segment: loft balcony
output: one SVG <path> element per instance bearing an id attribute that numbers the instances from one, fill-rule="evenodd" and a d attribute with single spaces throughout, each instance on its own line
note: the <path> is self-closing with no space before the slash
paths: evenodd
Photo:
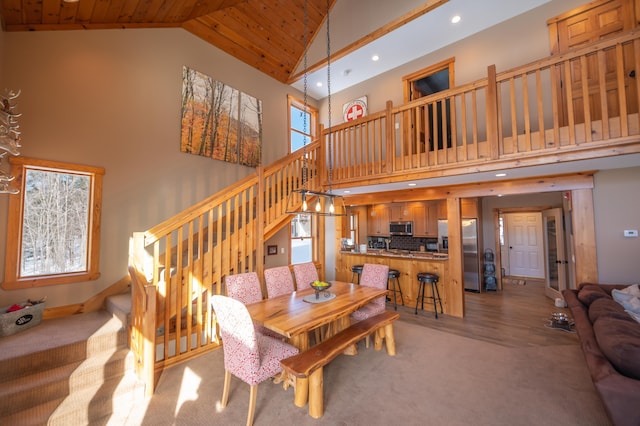
<path id="1" fill-rule="evenodd" d="M 339 188 L 451 176 L 487 171 L 556 164 L 640 153 L 638 113 L 640 57 L 640 32 L 632 31 L 621 36 L 560 55 L 551 56 L 514 69 L 498 72 L 494 66 L 488 66 L 486 78 L 425 97 L 403 105 L 393 105 L 389 100 L 385 110 L 322 131 L 321 150 L 330 161 L 333 187 Z M 329 169 L 323 166 L 323 183 L 327 185 Z"/>

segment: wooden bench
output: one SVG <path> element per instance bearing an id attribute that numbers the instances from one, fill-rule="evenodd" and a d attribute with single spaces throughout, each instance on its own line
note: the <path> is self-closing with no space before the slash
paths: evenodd
<path id="1" fill-rule="evenodd" d="M 393 322 L 399 318 L 398 312 L 385 311 L 385 312 L 362 321 L 355 323 L 306 351 L 281 361 L 284 370 L 296 377 L 297 386 L 308 386 L 309 415 L 314 418 L 320 418 L 323 414 L 323 367 L 351 346 L 374 332 L 374 349 L 381 350 L 383 338 L 386 345 L 387 353 L 391 356 L 396 354 L 393 330 Z M 296 406 L 304 406 L 307 396 L 307 392 L 300 392 L 296 389 L 296 397 L 299 393 L 305 401 L 296 400 Z"/>

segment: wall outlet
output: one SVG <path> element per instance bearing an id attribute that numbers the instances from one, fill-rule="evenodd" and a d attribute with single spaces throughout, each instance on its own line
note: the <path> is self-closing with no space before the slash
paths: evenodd
<path id="1" fill-rule="evenodd" d="M 624 230 L 624 237 L 638 237 L 638 230 Z"/>

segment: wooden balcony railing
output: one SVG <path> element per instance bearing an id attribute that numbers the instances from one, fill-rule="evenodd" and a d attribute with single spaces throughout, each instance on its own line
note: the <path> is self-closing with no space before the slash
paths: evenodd
<path id="1" fill-rule="evenodd" d="M 638 101 L 640 94 L 640 51 L 640 32 L 635 31 L 559 56 L 552 56 L 512 70 L 496 73 L 495 66 L 489 66 L 486 78 L 398 106 L 388 102 L 385 110 L 327 129 L 323 129 L 323 152 L 332 160 L 332 186 L 343 187 L 358 184 L 397 181 L 537 164 L 623 154 L 638 151 Z M 328 169 L 323 177 L 323 182 L 328 182 Z"/>
<path id="2" fill-rule="evenodd" d="M 132 280 L 131 347 L 136 354 L 139 376 L 146 379 L 148 394 L 153 391 L 156 376 L 163 368 L 217 347 L 218 343 L 209 300 L 211 294 L 221 294 L 225 276 L 246 271 L 255 271 L 262 275 L 262 265 L 264 237 L 290 219 L 285 213 L 289 192 L 296 189 L 317 189 L 320 174 L 318 163 L 319 142 L 315 142 L 304 149 L 288 156 L 208 198 L 147 231 L 134 233 L 131 252 L 130 273 Z M 303 178 L 303 164 L 306 160 L 308 174 Z"/>
<path id="3" fill-rule="evenodd" d="M 209 298 L 213 294 L 221 294 L 225 275 L 253 270 L 262 275 L 263 242 L 290 220 L 286 214 L 288 194 L 293 190 L 305 188 L 317 191 L 330 178 L 334 187 L 397 181 L 634 153 L 640 152 L 640 129 L 638 123 L 638 103 L 640 89 L 640 34 L 636 31 L 565 54 L 551 57 L 508 71 L 497 73 L 494 66 L 488 66 L 487 78 L 397 106 L 388 102 L 385 110 L 323 131 L 320 141 L 286 157 L 146 231 L 134 233 L 130 260 L 133 289 L 131 348 L 136 352 L 139 376 L 147 378 L 147 393 L 153 392 L 155 374 L 164 367 L 218 347 Z M 308 173 L 302 176 L 306 161 Z"/>

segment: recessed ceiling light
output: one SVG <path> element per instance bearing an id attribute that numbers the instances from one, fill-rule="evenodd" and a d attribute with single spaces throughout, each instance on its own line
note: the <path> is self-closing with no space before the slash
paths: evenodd
<path id="1" fill-rule="evenodd" d="M 347 193 L 351 193 L 351 191 L 349 190 L 344 190 L 345 195 Z"/>
<path id="2" fill-rule="evenodd" d="M 416 186 L 416 183 L 410 183 L 407 185 L 411 187 Z"/>
<path id="3" fill-rule="evenodd" d="M 371 59 L 374 61 L 378 61 L 380 59 L 378 55 L 373 55 Z"/>
<path id="4" fill-rule="evenodd" d="M 316 85 L 318 87 L 322 87 L 323 85 L 323 83 L 321 82 L 317 82 Z"/>
<path id="5" fill-rule="evenodd" d="M 455 24 L 459 22 L 460 22 L 461 18 L 459 15 L 456 15 L 452 17 L 451 20 L 452 23 Z"/>
<path id="6" fill-rule="evenodd" d="M 507 175 L 506 173 L 498 173 L 494 176 L 499 177 L 503 177 Z"/>

